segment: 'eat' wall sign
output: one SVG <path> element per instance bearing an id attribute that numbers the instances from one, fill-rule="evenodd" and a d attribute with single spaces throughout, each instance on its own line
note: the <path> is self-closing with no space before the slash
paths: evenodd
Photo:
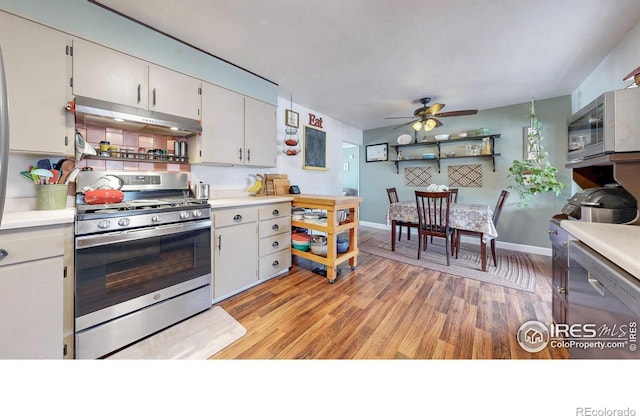
<path id="1" fill-rule="evenodd" d="M 309 114 L 309 125 L 320 128 L 322 128 L 323 119 L 321 118 L 319 118 L 314 115 L 310 113 Z"/>

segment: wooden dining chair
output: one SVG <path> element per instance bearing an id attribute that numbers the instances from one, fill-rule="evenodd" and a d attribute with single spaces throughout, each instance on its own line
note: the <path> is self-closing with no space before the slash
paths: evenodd
<path id="1" fill-rule="evenodd" d="M 458 188 L 449 188 L 449 190 L 451 193 L 451 203 L 457 203 L 458 201 Z"/>
<path id="2" fill-rule="evenodd" d="M 447 265 L 450 265 L 450 249 L 452 234 L 452 230 L 450 226 L 450 211 L 451 191 L 433 192 L 415 191 L 416 203 L 419 221 L 418 234 L 419 232 L 418 249 L 417 259 L 420 259 L 421 250 L 427 250 L 427 237 L 440 237 L 445 239 L 445 248 Z"/>
<path id="3" fill-rule="evenodd" d="M 486 244 L 483 240 L 483 233 L 474 231 L 462 230 L 456 230 L 455 243 L 455 257 L 458 258 L 460 247 L 460 239 L 461 235 L 476 236 L 480 237 L 481 249 L 481 253 L 486 252 Z M 496 228 L 500 217 L 502 209 L 506 200 L 509 196 L 509 192 L 503 189 L 500 194 L 494 210 L 492 220 Z M 497 265 L 497 258 L 495 250 L 495 239 L 492 239 L 490 243 L 491 249 L 491 253 L 495 267 Z M 485 256 L 483 262 L 487 261 Z"/>
<path id="4" fill-rule="evenodd" d="M 405 226 L 407 230 L 407 239 L 410 240 L 411 232 L 411 228 L 418 229 L 418 224 L 411 222 L 396 221 L 396 225 L 398 226 L 398 241 L 401 241 L 402 227 Z M 388 196 L 390 204 L 399 202 L 399 200 L 395 186 L 394 187 L 386 189 Z"/>

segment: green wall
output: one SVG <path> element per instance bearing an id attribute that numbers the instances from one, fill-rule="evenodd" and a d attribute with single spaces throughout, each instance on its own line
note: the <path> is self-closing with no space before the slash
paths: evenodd
<path id="1" fill-rule="evenodd" d="M 493 208 L 502 189 L 506 189 L 512 183 L 507 179 L 508 169 L 514 159 L 522 159 L 523 147 L 523 128 L 529 124 L 527 103 L 479 111 L 477 115 L 441 119 L 444 125 L 428 135 L 447 133 L 454 135 L 460 132 L 485 127 L 493 134 L 502 134 L 495 142 L 495 152 L 502 154 L 496 157 L 496 171 L 494 172 L 490 161 L 482 159 L 461 159 L 442 161 L 440 174 L 435 162 L 404 162 L 400 164 L 400 173 L 396 174 L 395 165 L 391 162 L 365 162 L 365 150 L 361 151 L 360 188 L 362 200 L 360 215 L 361 221 L 384 224 L 388 205 L 386 187 L 396 187 L 401 200 L 414 200 L 414 191 L 421 188 L 405 186 L 403 172 L 406 167 L 432 167 L 432 182 L 438 184 L 448 184 L 447 167 L 452 164 L 483 164 L 483 186 L 476 188 L 460 188 L 459 202 L 488 204 Z M 536 112 L 542 123 L 544 149 L 549 153 L 551 163 L 559 169 L 559 180 L 565 184 L 565 191 L 558 197 L 553 194 L 540 194 L 528 208 L 517 208 L 518 196 L 512 191 L 503 209 L 498 228 L 498 241 L 546 248 L 550 247 L 547 231 L 549 218 L 559 213 L 570 196 L 571 171 L 564 168 L 566 145 L 566 120 L 571 114 L 571 96 L 564 96 L 551 99 L 536 101 Z M 405 133 L 414 134 L 409 126 L 395 130 L 391 127 L 368 130 L 363 132 L 363 144 L 389 143 L 394 144 L 399 135 Z M 391 160 L 396 158 L 395 150 L 390 147 L 389 154 Z M 435 148 L 424 147 L 424 152 L 435 152 Z"/>

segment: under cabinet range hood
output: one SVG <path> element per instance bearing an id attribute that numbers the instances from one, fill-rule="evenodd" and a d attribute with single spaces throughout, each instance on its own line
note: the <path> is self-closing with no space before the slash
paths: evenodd
<path id="1" fill-rule="evenodd" d="M 76 96 L 74 100 L 68 103 L 67 110 L 75 113 L 77 123 L 93 126 L 108 127 L 129 130 L 144 133 L 151 133 L 182 137 L 190 136 L 202 132 L 202 127 L 197 120 L 172 115 L 94 99 L 86 97 Z"/>

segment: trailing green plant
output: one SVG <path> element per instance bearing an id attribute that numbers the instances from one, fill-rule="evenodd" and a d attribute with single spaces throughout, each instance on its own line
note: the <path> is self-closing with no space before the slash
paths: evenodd
<path id="1" fill-rule="evenodd" d="M 554 192 L 557 197 L 564 189 L 564 184 L 558 181 L 556 177 L 558 170 L 552 166 L 548 159 L 548 155 L 544 150 L 542 143 L 543 139 L 541 131 L 542 125 L 535 112 L 535 105 L 533 97 L 529 106 L 528 104 L 529 112 L 530 126 L 528 130 L 527 159 L 522 161 L 518 160 L 514 160 L 509 170 L 508 178 L 512 179 L 516 183 L 507 187 L 517 192 L 520 198 L 517 207 L 522 208 L 527 207 L 533 200 L 536 195 L 547 192 Z"/>

